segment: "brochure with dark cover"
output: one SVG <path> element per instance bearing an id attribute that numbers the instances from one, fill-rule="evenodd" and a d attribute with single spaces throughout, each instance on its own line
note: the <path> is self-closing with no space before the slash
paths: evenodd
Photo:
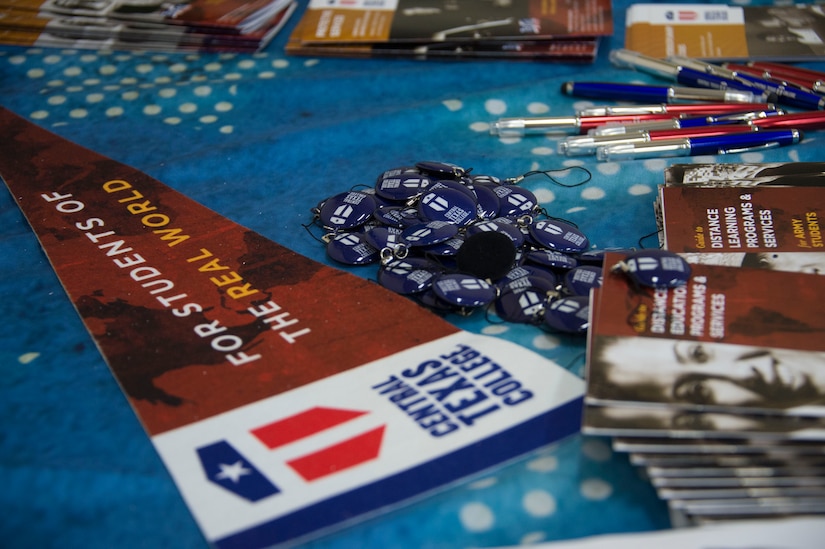
<path id="1" fill-rule="evenodd" d="M 666 249 L 676 252 L 705 252 L 709 253 L 732 252 L 750 253 L 769 252 L 823 252 L 825 245 L 820 224 L 825 214 L 825 187 L 813 187 L 762 186 L 746 189 L 735 187 L 682 187 L 660 186 L 660 197 L 663 220 L 664 242 Z"/>
<path id="2" fill-rule="evenodd" d="M 587 40 L 476 41 L 471 43 L 463 42 L 365 44 L 303 44 L 292 35 L 285 48 L 286 53 L 291 55 L 333 57 L 361 57 L 365 58 L 378 57 L 390 57 L 424 59 L 498 59 L 531 61 L 593 62 L 598 50 L 598 43 L 595 39 Z"/>
<path id="3" fill-rule="evenodd" d="M 118 2 L 113 0 L 86 2 L 71 0 L 0 0 L 0 43 L 13 45 L 92 49 L 213 52 L 220 51 L 253 52 L 263 50 L 283 27 L 297 7 L 297 3 L 290 0 L 246 0 L 196 1 L 184 4 L 175 4 L 159 1 Z"/>
<path id="4" fill-rule="evenodd" d="M 715 163 L 673 164 L 664 169 L 664 184 L 668 186 L 694 186 L 723 187 L 727 186 L 748 187 L 763 185 L 802 186 L 825 186 L 825 162 L 794 162 L 778 163 Z"/>
<path id="5" fill-rule="evenodd" d="M 299 55 L 353 57 L 397 57 L 465 59 L 471 58 L 593 62 L 600 38 L 612 34 L 613 28 L 610 0 L 565 0 L 558 2 L 545 2 L 541 0 L 516 0 L 512 2 L 479 1 L 414 0 L 311 0 L 292 33 L 286 48 L 287 53 Z"/>
<path id="6" fill-rule="evenodd" d="M 470 41 L 484 39 L 524 39 L 610 36 L 613 30 L 610 0 L 562 0 L 554 3 L 541 0 L 515 0 L 507 2 L 456 0 L 311 0 L 300 21 L 301 30 L 297 37 L 303 43 L 365 43 Z"/>
<path id="7" fill-rule="evenodd" d="M 805 416 L 825 416 L 825 318 L 821 313 L 821 297 L 825 291 L 825 277 L 793 272 L 694 264 L 688 284 L 674 288 L 656 290 L 634 286 L 626 275 L 616 271 L 604 277 L 602 287 L 593 291 L 596 313 L 589 332 L 587 370 L 587 402 L 597 404 L 624 403 L 667 405 L 687 410 L 728 412 L 774 412 Z M 609 269 L 624 257 L 610 252 L 605 258 L 605 268 Z"/>

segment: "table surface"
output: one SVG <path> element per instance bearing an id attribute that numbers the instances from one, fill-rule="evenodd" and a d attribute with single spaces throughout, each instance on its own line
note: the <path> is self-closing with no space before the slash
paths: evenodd
<path id="1" fill-rule="evenodd" d="M 623 45 L 625 0 L 615 0 L 615 35 L 603 41 L 595 64 L 551 64 L 538 62 L 324 59 L 285 56 L 283 46 L 303 7 L 264 53 L 253 54 L 171 54 L 0 47 L 0 104 L 64 137 L 145 172 L 229 218 L 313 259 L 331 264 L 316 238 L 301 226 L 311 220 L 310 210 L 322 199 L 357 185 L 371 185 L 382 171 L 423 160 L 447 161 L 484 174 L 509 177 L 530 171 L 582 166 L 593 173 L 590 183 L 567 189 L 542 176 L 525 179 L 550 214 L 576 222 L 596 248 L 639 246 L 639 239 L 656 231 L 652 205 L 664 169 L 677 160 L 662 159 L 601 163 L 590 157 L 567 158 L 556 153 L 558 137 L 535 136 L 503 140 L 488 134 L 489 123 L 501 116 L 567 116 L 591 102 L 561 96 L 560 85 L 569 79 L 655 83 L 649 76 L 611 67 L 607 52 Z M 7 325 L 0 335 L 0 479 L 0 538 L 4 547 L 204 547 L 206 543 L 169 476 L 66 295 L 23 216 L 7 192 L 0 192 L 0 312 Z M 311 548 L 376 547 L 480 547 L 565 539 L 604 533 L 657 530 L 670 527 L 667 509 L 624 455 L 612 453 L 608 439 L 577 436 L 400 508 L 308 543 Z M 512 339 L 582 376 L 584 345 L 582 338 L 550 335 L 529 326 L 491 324 L 481 315 L 449 319 L 464 329 Z M 819 150 L 824 139 L 814 132 L 795 147 L 727 156 L 678 159 L 683 162 L 779 162 L 824 160 Z M 571 183 L 580 173 L 572 172 L 559 180 Z M 809 63 L 810 68 L 825 69 L 825 63 Z M 372 277 L 370 269 L 353 271 Z"/>

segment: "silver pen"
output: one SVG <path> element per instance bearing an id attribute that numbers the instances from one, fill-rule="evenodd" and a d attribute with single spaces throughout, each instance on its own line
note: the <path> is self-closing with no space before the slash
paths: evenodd
<path id="1" fill-rule="evenodd" d="M 609 123 L 588 131 L 588 135 L 601 136 L 607 136 L 620 135 L 642 131 L 654 131 L 674 129 L 683 129 L 702 126 L 724 124 L 731 124 L 754 121 L 776 116 L 786 115 L 784 110 L 764 110 L 762 111 L 735 113 L 718 116 L 701 116 L 654 121 L 644 121 L 623 124 Z"/>
<path id="2" fill-rule="evenodd" d="M 643 130 L 612 135 L 597 135 L 593 134 L 569 137 L 559 142 L 558 147 L 558 152 L 567 156 L 595 155 L 600 148 L 626 144 L 634 145 L 667 139 L 704 136 L 753 131 L 752 127 L 747 124 L 720 124 L 695 127 Z"/>
<path id="3" fill-rule="evenodd" d="M 802 138 L 802 132 L 794 130 L 766 130 L 742 132 L 711 136 L 688 137 L 635 144 L 627 143 L 597 148 L 596 157 L 601 161 L 610 161 L 630 159 L 727 154 L 731 154 L 771 148 L 798 143 Z"/>
<path id="4" fill-rule="evenodd" d="M 673 80 L 677 78 L 679 71 L 679 66 L 673 63 L 641 54 L 631 50 L 623 49 L 615 49 L 610 52 L 609 57 L 612 64 L 620 67 L 638 70 L 661 78 Z"/>
<path id="5" fill-rule="evenodd" d="M 560 130 L 579 129 L 581 116 L 568 116 L 566 117 L 543 117 L 521 118 L 501 118 L 491 124 L 490 129 L 490 133 L 504 137 L 519 137 L 527 134 L 536 133 L 546 133 Z"/>
<path id="6" fill-rule="evenodd" d="M 490 133 L 504 137 L 520 137 L 528 134 L 562 132 L 568 133 L 572 130 L 578 133 L 585 133 L 590 130 L 608 123 L 627 123 L 645 120 L 664 120 L 671 119 L 674 115 L 667 113 L 646 114 L 593 116 L 570 116 L 523 118 L 501 118 L 490 124 Z"/>

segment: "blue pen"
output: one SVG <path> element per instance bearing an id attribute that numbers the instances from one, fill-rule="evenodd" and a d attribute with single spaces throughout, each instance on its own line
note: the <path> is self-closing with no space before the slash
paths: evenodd
<path id="1" fill-rule="evenodd" d="M 774 92 L 762 88 L 753 83 L 749 83 L 739 79 L 726 77 L 690 67 L 686 66 L 675 65 L 675 69 L 676 73 L 675 77 L 676 81 L 687 86 L 723 90 L 733 89 L 750 91 L 764 100 L 773 103 L 779 103 L 781 98 Z M 788 100 L 783 103 L 788 104 Z"/>
<path id="2" fill-rule="evenodd" d="M 723 135 L 661 140 L 656 142 L 637 144 L 621 144 L 597 148 L 597 158 L 602 161 L 611 161 L 627 159 L 662 157 L 730 154 L 794 144 L 799 142 L 802 138 L 802 133 L 794 129 L 789 130 L 775 130 L 755 131 Z"/>
<path id="3" fill-rule="evenodd" d="M 756 95 L 760 100 L 772 102 L 777 101 L 777 94 L 768 92 L 754 85 L 746 83 L 740 80 L 725 78 L 709 73 L 703 68 L 699 70 L 691 67 L 678 64 L 671 61 L 658 59 L 626 49 L 619 49 L 610 51 L 610 60 L 614 65 L 639 70 L 658 77 L 675 81 L 685 86 L 712 89 L 733 89 L 750 91 Z"/>
<path id="4" fill-rule="evenodd" d="M 784 85 L 748 74 L 730 70 L 723 67 L 679 56 L 668 57 L 668 61 L 681 67 L 696 70 L 726 80 L 728 86 L 741 89 L 748 89 L 754 91 L 760 90 L 764 93 L 775 94 L 777 103 L 808 110 L 818 110 L 825 109 L 825 98 L 818 94 L 790 86 Z"/>
<path id="5" fill-rule="evenodd" d="M 666 104 L 683 101 L 695 101 L 733 103 L 755 103 L 762 95 L 761 91 L 756 95 L 752 91 L 728 89 L 700 89 L 692 87 L 654 86 L 649 85 L 601 82 L 565 82 L 561 88 L 562 93 L 571 96 L 600 99 L 606 99 Z"/>

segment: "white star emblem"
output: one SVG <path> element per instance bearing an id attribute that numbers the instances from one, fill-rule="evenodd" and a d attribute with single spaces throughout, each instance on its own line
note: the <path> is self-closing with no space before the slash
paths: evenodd
<path id="1" fill-rule="evenodd" d="M 219 464 L 221 471 L 214 476 L 216 480 L 230 479 L 234 484 L 237 484 L 242 476 L 251 474 L 251 470 L 244 467 L 243 462 L 239 460 L 233 464 Z"/>

